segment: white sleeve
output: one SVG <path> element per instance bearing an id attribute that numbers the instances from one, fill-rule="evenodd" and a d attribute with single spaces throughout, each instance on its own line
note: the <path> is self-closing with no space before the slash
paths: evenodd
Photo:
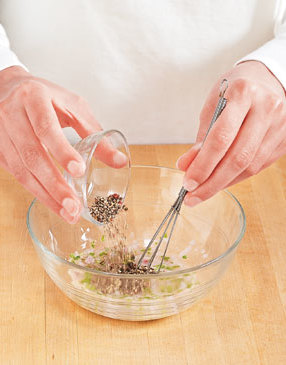
<path id="1" fill-rule="evenodd" d="M 27 68 L 19 61 L 17 57 L 10 48 L 9 40 L 8 39 L 5 31 L 2 25 L 0 23 L 0 71 L 8 67 L 13 66 L 20 66 L 27 70 Z"/>
<path id="2" fill-rule="evenodd" d="M 275 38 L 270 41 L 266 43 L 261 47 L 239 60 L 236 64 L 241 63 L 239 62 L 254 60 L 262 62 L 275 76 L 281 83 L 286 91 L 286 0 L 277 0 L 275 14 L 275 25 L 274 32 Z"/>

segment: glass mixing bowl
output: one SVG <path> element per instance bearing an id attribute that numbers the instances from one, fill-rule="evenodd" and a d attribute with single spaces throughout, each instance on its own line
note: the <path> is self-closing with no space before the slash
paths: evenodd
<path id="1" fill-rule="evenodd" d="M 244 234 L 245 228 L 245 216 L 241 205 L 233 195 L 226 191 L 222 191 L 209 200 L 191 208 L 183 205 L 168 251 L 165 271 L 158 274 L 139 275 L 106 273 L 83 267 L 74 260 L 68 261 L 71 253 L 79 252 L 88 249 L 92 244 L 99 253 L 110 243 L 103 239 L 103 227 L 94 224 L 82 218 L 76 225 L 70 225 L 49 210 L 35 199 L 30 206 L 27 216 L 27 225 L 37 253 L 44 268 L 56 285 L 70 298 L 81 306 L 91 311 L 108 317 L 126 320 L 148 320 L 166 317 L 186 309 L 207 294 L 211 288 L 215 286 L 229 265 Z M 147 245 L 155 230 L 177 196 L 182 184 L 183 173 L 175 169 L 147 166 L 133 166 L 127 195 L 125 201 L 129 209 L 126 213 L 127 229 L 127 244 L 140 254 L 142 249 Z"/>

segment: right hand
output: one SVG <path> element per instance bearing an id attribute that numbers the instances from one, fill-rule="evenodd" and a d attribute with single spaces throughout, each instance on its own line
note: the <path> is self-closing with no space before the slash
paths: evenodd
<path id="1" fill-rule="evenodd" d="M 51 158 L 50 153 L 60 165 L 74 177 L 81 177 L 85 171 L 85 164 L 81 156 L 69 143 L 65 137 L 61 128 L 69 126 L 74 128 L 82 138 L 102 129 L 94 117 L 88 104 L 80 97 L 49 81 L 35 77 L 18 66 L 12 66 L 0 72 L 0 165 L 10 172 L 25 188 L 34 194 L 37 198 L 69 223 L 77 223 L 82 207 L 76 194 L 67 183 Z M 101 160 L 106 163 L 115 167 L 121 167 L 126 164 L 126 160 L 117 150 L 103 147 L 101 150 L 102 156 Z"/>

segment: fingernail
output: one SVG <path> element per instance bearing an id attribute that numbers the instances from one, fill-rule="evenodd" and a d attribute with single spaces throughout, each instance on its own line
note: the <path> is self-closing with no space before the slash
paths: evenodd
<path id="1" fill-rule="evenodd" d="M 190 192 L 194 191 L 199 185 L 199 183 L 192 179 L 189 179 L 185 177 L 183 183 L 184 188 Z"/>
<path id="2" fill-rule="evenodd" d="M 64 208 L 63 207 L 60 211 L 60 215 L 70 224 L 74 224 L 77 223 L 79 217 L 78 216 L 72 217 L 68 214 Z"/>
<path id="3" fill-rule="evenodd" d="M 73 219 L 73 217 L 72 219 L 63 207 L 60 211 L 60 214 L 64 219 L 66 221 L 69 223 L 72 223 Z"/>
<path id="4" fill-rule="evenodd" d="M 67 167 L 69 172 L 73 175 L 73 176 L 78 177 L 82 176 L 85 172 L 86 166 L 84 162 L 82 161 L 83 162 L 74 161 L 74 160 L 69 162 Z"/>
<path id="5" fill-rule="evenodd" d="M 73 199 L 69 198 L 65 198 L 62 203 L 62 205 L 66 212 L 73 217 L 74 217 L 79 214 L 80 206 L 78 202 L 77 202 Z"/>
<path id="6" fill-rule="evenodd" d="M 203 201 L 199 198 L 195 196 L 190 196 L 192 197 L 186 197 L 185 200 L 185 204 L 191 207 L 192 207 L 200 203 L 201 202 Z"/>
<path id="7" fill-rule="evenodd" d="M 113 161 L 115 165 L 119 166 L 123 166 L 126 165 L 127 161 L 127 158 L 125 154 L 120 151 L 116 151 L 116 152 L 113 157 Z"/>

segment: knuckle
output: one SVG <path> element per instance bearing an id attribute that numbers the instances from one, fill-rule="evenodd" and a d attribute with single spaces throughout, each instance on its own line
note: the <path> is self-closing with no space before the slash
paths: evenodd
<path id="1" fill-rule="evenodd" d="M 43 93 L 46 89 L 46 88 L 43 84 L 36 80 L 30 79 L 26 80 L 24 80 L 15 88 L 14 93 L 15 94 L 25 99 L 28 98 L 33 95 L 36 94 L 38 95 Z"/>
<path id="2" fill-rule="evenodd" d="M 81 96 L 77 95 L 75 95 L 74 98 L 75 98 L 75 102 L 74 102 L 78 109 L 83 111 L 87 111 L 91 113 L 91 109 L 88 102 Z"/>
<path id="3" fill-rule="evenodd" d="M 232 160 L 232 163 L 236 170 L 240 171 L 246 169 L 250 164 L 252 159 L 252 155 L 250 151 L 248 150 L 243 150 L 234 156 Z"/>
<path id="4" fill-rule="evenodd" d="M 9 98 L 8 98 L 4 100 L 0 103 L 0 119 L 4 121 L 10 113 L 11 109 L 11 103 Z"/>
<path id="5" fill-rule="evenodd" d="M 252 84 L 245 78 L 239 78 L 235 80 L 234 80 L 232 84 L 232 88 L 231 92 L 233 95 L 234 96 L 238 95 L 236 94 L 243 95 L 247 94 L 254 89 L 254 84 Z"/>
<path id="6" fill-rule="evenodd" d="M 83 96 L 77 95 L 75 93 L 74 97 L 75 101 L 74 101 L 77 106 L 81 107 L 85 107 L 87 104 L 86 100 L 82 97 Z"/>
<path id="7" fill-rule="evenodd" d="M 275 98 L 275 100 L 273 106 L 274 111 L 276 112 L 285 114 L 285 101 L 280 98 Z"/>
<path id="8" fill-rule="evenodd" d="M 262 148 L 262 151 L 259 152 L 251 162 L 245 171 L 250 176 L 258 174 L 261 171 L 262 167 L 268 159 L 269 155 L 269 153 L 265 150 L 264 152 Z"/>
<path id="9" fill-rule="evenodd" d="M 247 167 L 246 171 L 247 175 L 251 176 L 255 175 L 259 173 L 261 168 L 261 164 L 256 163 L 252 163 Z"/>
<path id="10" fill-rule="evenodd" d="M 279 101 L 277 97 L 272 94 L 267 94 L 269 95 L 265 95 L 263 102 L 265 112 L 268 114 L 274 112 L 272 111 L 276 110 L 279 104 Z"/>
<path id="11" fill-rule="evenodd" d="M 36 165 L 40 155 L 38 150 L 33 146 L 25 146 L 21 152 L 22 157 L 24 161 L 24 162 L 28 168 L 32 168 Z"/>
<path id="12" fill-rule="evenodd" d="M 226 149 L 231 143 L 231 135 L 229 129 L 225 128 L 219 128 L 221 129 L 217 131 L 212 139 L 211 144 L 213 150 L 217 151 L 221 151 L 222 149 Z"/>
<path id="13" fill-rule="evenodd" d="M 35 128 L 35 132 L 36 134 L 40 139 L 46 137 L 47 135 L 50 131 L 52 127 L 52 123 L 51 119 L 47 118 L 46 116 L 42 116 L 41 120 L 38 123 Z"/>
<path id="14" fill-rule="evenodd" d="M 46 92 L 47 89 L 45 85 L 36 80 L 30 79 L 26 80 L 24 80 L 14 87 L 10 94 L 3 100 L 1 101 L 0 106 L 0 116 L 5 117 L 10 114 L 12 109 L 14 110 L 11 103 L 14 100 L 24 100 L 32 98 L 36 95 L 38 96 L 41 95 Z"/>

